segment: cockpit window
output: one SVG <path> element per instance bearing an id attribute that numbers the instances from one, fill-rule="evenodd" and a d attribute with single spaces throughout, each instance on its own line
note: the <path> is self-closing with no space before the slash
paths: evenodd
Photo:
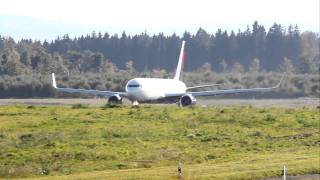
<path id="1" fill-rule="evenodd" d="M 138 84 L 129 84 L 128 87 L 140 87 L 140 85 Z"/>

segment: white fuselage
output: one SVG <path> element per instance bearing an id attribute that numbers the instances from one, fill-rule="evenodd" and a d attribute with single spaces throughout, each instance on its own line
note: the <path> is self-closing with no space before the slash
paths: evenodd
<path id="1" fill-rule="evenodd" d="M 151 101 L 158 100 L 164 98 L 166 94 L 183 93 L 187 92 L 186 91 L 186 86 L 182 81 L 174 79 L 169 79 L 149 78 L 136 78 L 129 81 L 128 82 L 126 86 L 126 90 L 128 97 L 131 101 Z"/>

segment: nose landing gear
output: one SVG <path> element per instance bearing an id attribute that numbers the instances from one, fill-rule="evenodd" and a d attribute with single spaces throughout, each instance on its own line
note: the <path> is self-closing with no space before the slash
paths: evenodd
<path id="1" fill-rule="evenodd" d="M 133 106 L 138 106 L 139 104 L 140 103 L 136 100 L 132 101 L 132 103 Z"/>

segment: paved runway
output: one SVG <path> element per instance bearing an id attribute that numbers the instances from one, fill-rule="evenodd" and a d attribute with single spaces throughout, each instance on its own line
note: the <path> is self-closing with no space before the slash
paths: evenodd
<path id="1" fill-rule="evenodd" d="M 286 99 L 219 99 L 212 98 L 208 99 L 203 99 L 199 98 L 197 101 L 197 106 L 228 106 L 233 105 L 246 106 L 250 105 L 256 107 L 285 107 L 289 108 L 310 107 L 320 107 L 320 99 L 314 98 L 308 98 Z M 92 106 L 102 106 L 107 103 L 107 99 L 99 98 L 94 99 L 0 99 L 0 105 L 14 105 L 18 104 L 35 105 L 65 105 L 84 104 Z M 130 105 L 130 102 L 126 101 L 125 100 L 124 104 Z M 175 105 L 174 103 L 170 105 Z"/>

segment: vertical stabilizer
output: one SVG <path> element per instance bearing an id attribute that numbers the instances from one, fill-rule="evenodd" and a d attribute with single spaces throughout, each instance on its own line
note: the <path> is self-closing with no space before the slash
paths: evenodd
<path id="1" fill-rule="evenodd" d="M 182 41 L 182 44 L 180 53 L 177 67 L 176 72 L 174 78 L 175 80 L 179 80 L 181 75 L 184 61 L 184 51 L 185 41 Z"/>

